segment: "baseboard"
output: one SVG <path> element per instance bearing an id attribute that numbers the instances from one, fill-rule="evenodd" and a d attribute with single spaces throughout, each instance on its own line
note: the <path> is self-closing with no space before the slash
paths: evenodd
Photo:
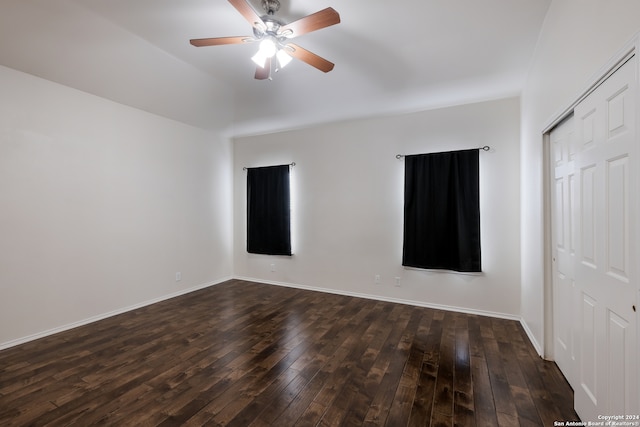
<path id="1" fill-rule="evenodd" d="M 521 316 L 504 313 L 472 309 L 468 308 L 430 303 L 422 301 L 408 300 L 377 295 L 352 292 L 333 289 L 316 287 L 303 285 L 245 277 L 238 276 L 234 276 L 234 279 L 259 283 L 314 291 L 354 297 L 401 304 L 442 310 L 489 317 L 501 318 L 501 319 L 521 321 Z"/>
<path id="2" fill-rule="evenodd" d="M 169 294 L 126 307 L 101 314 L 85 319 L 67 324 L 41 332 L 2 343 L 0 343 L 0 350 L 2 350 L 62 332 L 82 326 L 111 317 L 153 304 L 193 292 L 202 289 L 222 283 L 231 279 L 231 276 L 214 281 L 198 285 Z"/>
<path id="3" fill-rule="evenodd" d="M 266 284 L 314 291 L 361 298 L 402 304 L 463 313 L 519 321 L 528 337 L 538 354 L 542 357 L 542 349 L 524 320 L 520 316 L 504 313 L 472 309 L 461 307 L 444 305 L 412 300 L 408 300 L 377 295 L 360 293 L 281 282 L 246 277 L 236 276 L 232 279 L 262 283 Z M 0 344 L 0 350 L 9 348 L 51 335 L 95 322 L 153 304 L 225 282 L 233 277 L 226 277 L 215 281 L 202 284 L 173 293 L 109 312 L 34 334 L 5 342 Z"/>
<path id="4" fill-rule="evenodd" d="M 520 322 L 524 330 L 533 346 L 538 354 L 541 358 L 544 358 L 544 354 L 542 346 L 539 344 L 531 330 L 526 322 L 523 318 L 519 318 Z"/>

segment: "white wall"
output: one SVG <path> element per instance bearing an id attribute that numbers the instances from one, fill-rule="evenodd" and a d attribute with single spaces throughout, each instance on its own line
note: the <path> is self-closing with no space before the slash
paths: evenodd
<path id="1" fill-rule="evenodd" d="M 0 69 L 0 348 L 55 330 L 231 277 L 231 145 L 214 134 L 118 104 L 7 68 Z M 182 272 L 182 281 L 175 282 L 176 271 Z"/>
<path id="2" fill-rule="evenodd" d="M 501 100 L 395 116 L 345 122 L 267 135 L 237 138 L 234 142 L 234 272 L 236 276 L 270 282 L 438 306 L 456 307 L 466 310 L 518 317 L 520 311 L 519 99 Z M 403 161 L 397 160 L 394 155 L 444 151 L 478 147 L 490 144 L 492 151 L 480 153 L 481 183 L 481 220 L 483 275 L 476 275 L 423 271 L 401 267 L 403 220 Z M 242 168 L 293 162 L 297 163 L 292 172 L 293 199 L 293 257 L 273 257 L 246 253 L 246 173 Z M 381 275 L 381 285 L 374 284 L 375 274 Z M 394 287 L 395 277 L 401 277 L 401 287 Z M 269 271 L 273 262 L 276 272 Z"/>
<path id="3" fill-rule="evenodd" d="M 544 266 L 543 165 L 543 140 L 542 131 L 555 115 L 568 106 L 584 89 L 600 68 L 640 30 L 640 3 L 636 0 L 554 0 L 549 8 L 522 97 L 521 143 L 522 193 L 522 316 L 540 349 L 544 344 Z"/>

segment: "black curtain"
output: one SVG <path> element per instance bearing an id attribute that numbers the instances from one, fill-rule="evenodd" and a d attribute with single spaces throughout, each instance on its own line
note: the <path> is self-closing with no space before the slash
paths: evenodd
<path id="1" fill-rule="evenodd" d="M 250 253 L 274 255 L 291 255 L 290 222 L 290 184 L 289 165 L 282 165 L 247 169 L 247 250 Z"/>
<path id="2" fill-rule="evenodd" d="M 403 255 L 403 265 L 427 269 L 443 269 L 464 272 L 481 272 L 479 190 L 479 149 L 459 151 L 405 156 L 404 236 Z"/>

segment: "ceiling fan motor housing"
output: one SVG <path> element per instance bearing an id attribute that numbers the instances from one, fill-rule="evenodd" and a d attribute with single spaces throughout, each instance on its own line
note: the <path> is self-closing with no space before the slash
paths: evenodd
<path id="1" fill-rule="evenodd" d="M 262 6 L 268 15 L 272 15 L 279 10 L 280 6 L 280 4 L 279 0 L 262 0 Z"/>

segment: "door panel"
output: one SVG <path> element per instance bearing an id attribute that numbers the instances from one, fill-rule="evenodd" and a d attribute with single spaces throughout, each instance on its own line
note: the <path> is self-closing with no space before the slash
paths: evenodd
<path id="1" fill-rule="evenodd" d="M 597 365 L 596 352 L 597 346 L 596 317 L 596 309 L 597 301 L 583 292 L 582 303 L 581 329 L 582 345 L 580 351 L 581 358 L 580 381 L 580 385 L 587 397 L 591 400 L 594 405 L 597 405 L 598 394 L 597 383 Z"/>
<path id="2" fill-rule="evenodd" d="M 608 382 L 609 398 L 611 405 L 610 409 L 612 414 L 625 414 L 625 400 L 624 391 L 627 387 L 626 382 L 628 381 L 627 364 L 625 360 L 625 343 L 629 338 L 629 323 L 624 319 L 611 311 L 608 311 L 608 328 L 609 338 L 608 343 L 610 355 L 607 380 Z"/>
<path id="3" fill-rule="evenodd" d="M 607 222 L 607 266 L 608 274 L 617 279 L 629 283 L 629 236 L 630 236 L 628 211 L 629 197 L 629 157 L 625 155 L 620 158 L 611 160 L 607 162 L 606 212 Z"/>
<path id="4" fill-rule="evenodd" d="M 554 354 L 557 363 L 574 389 L 576 410 L 584 421 L 597 421 L 600 414 L 639 414 L 638 371 L 638 321 L 634 307 L 638 293 L 638 198 L 640 190 L 638 183 L 637 83 L 636 60 L 633 56 L 577 106 L 571 119 L 562 123 L 551 132 L 553 176 L 552 217 L 554 325 Z"/>
<path id="5" fill-rule="evenodd" d="M 555 177 L 555 184 L 553 188 L 553 204 L 552 239 L 554 264 L 553 283 L 554 349 L 554 359 L 570 383 L 578 377 L 575 355 L 575 344 L 576 317 L 580 312 L 577 303 L 579 299 L 575 286 L 574 272 L 576 221 L 572 220 L 576 210 L 575 202 L 576 176 L 574 172 L 575 142 L 573 137 L 574 133 L 574 117 L 569 117 L 552 131 L 550 140 L 553 148 L 553 161 Z"/>
<path id="6" fill-rule="evenodd" d="M 583 297 L 581 323 L 575 333 L 581 338 L 576 357 L 581 366 L 578 387 L 574 386 L 576 411 L 586 421 L 596 420 L 599 414 L 637 414 L 637 376 L 636 317 L 633 308 L 636 296 L 637 279 L 630 267 L 630 260 L 638 242 L 632 238 L 632 218 L 638 218 L 634 212 L 638 189 L 631 191 L 632 172 L 637 165 L 636 98 L 636 63 L 634 58 L 624 65 L 575 108 L 574 113 L 578 120 L 577 135 L 581 147 L 575 155 L 575 168 L 580 171 L 577 219 L 579 223 L 577 258 L 581 261 L 575 264 L 575 285 Z"/>
<path id="7" fill-rule="evenodd" d="M 594 165 L 589 165 L 581 169 L 581 192 L 580 196 L 581 200 L 579 224 L 581 224 L 580 234 L 581 242 L 581 260 L 583 265 L 595 269 L 597 268 L 596 261 L 596 243 L 595 239 L 596 229 L 596 212 L 595 208 L 596 202 L 596 194 L 595 194 L 597 167 Z"/>

